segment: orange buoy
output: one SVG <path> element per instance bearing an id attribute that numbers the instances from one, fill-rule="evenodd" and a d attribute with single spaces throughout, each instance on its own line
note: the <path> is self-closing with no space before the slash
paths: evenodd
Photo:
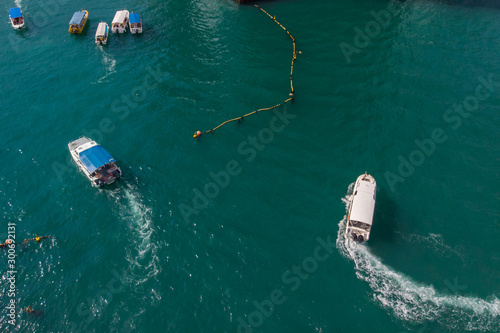
<path id="1" fill-rule="evenodd" d="M 10 239 L 6 239 L 5 244 L 9 245 L 12 244 L 13 241 Z"/>

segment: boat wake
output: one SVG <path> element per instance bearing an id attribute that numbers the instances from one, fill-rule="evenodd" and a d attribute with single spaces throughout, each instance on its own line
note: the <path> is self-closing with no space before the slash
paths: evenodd
<path id="1" fill-rule="evenodd" d="M 16 7 L 17 7 L 21 8 L 22 2 L 22 0 L 15 0 L 15 3 Z"/>
<path id="2" fill-rule="evenodd" d="M 104 51 L 102 46 L 96 46 L 102 55 L 102 59 L 101 61 L 104 66 L 106 71 L 104 76 L 103 76 L 97 80 L 98 81 L 92 84 L 107 82 L 110 80 L 106 80 L 107 77 L 117 72 L 116 69 L 116 60 L 109 55 Z"/>
<path id="3" fill-rule="evenodd" d="M 128 268 L 123 274 L 126 281 L 135 285 L 143 283 L 147 281 L 158 274 L 159 270 L 159 259 L 157 253 L 158 249 L 158 245 L 151 240 L 154 230 L 152 220 L 152 209 L 146 205 L 140 195 L 138 190 L 132 185 L 124 183 L 118 192 L 110 192 L 112 199 L 116 202 L 116 206 L 121 219 L 125 222 L 129 233 L 128 237 L 129 241 L 125 251 L 126 256 L 125 258 L 130 264 Z"/>
<path id="4" fill-rule="evenodd" d="M 338 249 L 341 254 L 354 262 L 357 278 L 368 283 L 373 292 L 373 300 L 400 319 L 405 321 L 409 324 L 426 324 L 430 322 L 435 322 L 452 330 L 464 330 L 497 331 L 500 326 L 500 300 L 492 295 L 487 301 L 476 297 L 445 294 L 436 291 L 433 286 L 428 286 L 421 284 L 383 264 L 381 260 L 371 253 L 369 247 L 355 243 L 345 237 L 346 216 L 340 221 L 336 244 Z M 342 199 L 345 203 L 347 212 L 349 194 Z M 353 183 L 348 190 L 352 192 Z"/>

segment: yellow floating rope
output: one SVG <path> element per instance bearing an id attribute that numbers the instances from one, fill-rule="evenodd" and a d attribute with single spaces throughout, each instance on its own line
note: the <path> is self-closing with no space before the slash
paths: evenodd
<path id="1" fill-rule="evenodd" d="M 24 241 L 20 244 L 24 244 L 30 241 L 33 241 L 40 242 L 40 240 L 48 238 L 52 238 L 52 236 L 39 236 L 35 235 L 35 238 L 29 239 L 24 239 Z M 0 244 L 0 248 L 2 248 L 7 247 L 13 243 L 14 242 L 10 239 L 7 239 L 4 244 Z"/>
<path id="2" fill-rule="evenodd" d="M 239 117 L 228 120 L 222 123 L 216 127 L 211 130 L 207 130 L 206 132 L 196 131 L 193 136 L 194 139 L 198 138 L 202 135 L 208 133 L 212 133 L 224 125 L 231 122 L 236 121 L 240 121 L 249 116 L 257 113 L 261 111 L 265 111 L 274 109 L 289 102 L 294 100 L 294 96 L 295 92 L 293 85 L 293 73 L 294 63 L 297 57 L 297 53 L 300 54 L 301 52 L 296 52 L 296 46 L 295 39 L 285 27 L 280 23 L 276 20 L 276 16 L 272 16 L 266 11 L 258 5 L 253 5 L 259 9 L 268 16 L 276 23 L 285 31 L 292 41 L 293 47 L 293 51 L 291 64 L 290 77 L 290 85 L 291 91 L 289 94 L 290 98 L 281 103 L 271 107 L 259 109 Z"/>
<path id="3" fill-rule="evenodd" d="M 28 243 L 26 242 L 33 241 L 40 242 L 40 240 L 48 238 L 53 238 L 50 236 L 39 236 L 35 235 L 35 238 L 30 239 L 26 239 L 21 243 L 23 244 Z"/>

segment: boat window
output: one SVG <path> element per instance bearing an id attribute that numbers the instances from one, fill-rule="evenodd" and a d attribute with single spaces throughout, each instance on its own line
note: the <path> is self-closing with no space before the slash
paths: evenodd
<path id="1" fill-rule="evenodd" d="M 369 231 L 370 229 L 370 225 L 367 224 L 362 222 L 356 221 L 350 221 L 350 225 L 353 227 L 354 227 Z"/>

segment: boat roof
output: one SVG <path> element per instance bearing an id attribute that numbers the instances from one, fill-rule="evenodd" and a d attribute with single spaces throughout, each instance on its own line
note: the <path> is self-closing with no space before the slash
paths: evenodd
<path id="1" fill-rule="evenodd" d="M 99 24 L 96 32 L 96 36 L 103 36 L 107 33 L 108 29 L 108 25 L 106 23 L 102 22 L 100 23 Z"/>
<path id="2" fill-rule="evenodd" d="M 95 145 L 86 150 L 79 153 L 79 158 L 82 163 L 90 173 L 94 172 L 98 168 L 107 164 L 108 163 L 115 162 L 115 159 L 103 148 L 99 145 Z"/>
<path id="3" fill-rule="evenodd" d="M 361 222 L 372 225 L 375 205 L 376 185 L 368 181 L 361 180 L 355 190 L 356 191 L 353 198 L 350 216 L 350 220 Z"/>
<path id="4" fill-rule="evenodd" d="M 22 15 L 21 11 L 19 7 L 17 7 L 9 9 L 9 15 L 12 19 L 17 18 L 21 18 L 22 16 Z"/>
<path id="5" fill-rule="evenodd" d="M 129 16 L 129 20 L 131 24 L 138 23 L 140 23 L 140 17 L 138 13 L 131 13 Z"/>
<path id="6" fill-rule="evenodd" d="M 75 12 L 72 18 L 69 23 L 70 25 L 73 24 L 80 24 L 82 21 L 84 17 L 85 13 L 84 11 L 77 11 L 79 12 Z"/>
<path id="7" fill-rule="evenodd" d="M 125 19 L 125 18 L 129 16 L 129 12 L 127 10 L 123 10 L 121 11 L 117 11 L 113 19 L 112 23 L 123 23 Z"/>

